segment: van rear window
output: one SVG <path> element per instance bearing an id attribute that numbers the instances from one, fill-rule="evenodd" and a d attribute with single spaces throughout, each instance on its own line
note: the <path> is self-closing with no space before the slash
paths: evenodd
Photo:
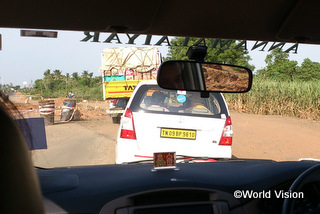
<path id="1" fill-rule="evenodd" d="M 222 108 L 225 107 L 224 101 L 219 93 L 210 93 L 209 98 L 201 98 L 200 92 L 181 91 L 173 90 L 168 90 L 162 89 L 156 86 L 150 87 L 140 87 L 137 94 L 140 99 L 132 103 L 138 105 L 139 109 L 156 113 L 162 113 L 166 112 L 171 114 L 204 115 L 211 116 L 218 115 L 226 112 L 222 112 Z"/>

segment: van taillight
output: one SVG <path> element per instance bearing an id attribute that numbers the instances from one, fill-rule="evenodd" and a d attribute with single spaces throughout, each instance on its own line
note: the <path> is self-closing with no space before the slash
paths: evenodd
<path id="1" fill-rule="evenodd" d="M 219 144 L 219 145 L 223 145 L 230 146 L 232 145 L 232 140 L 233 134 L 231 118 L 230 115 L 226 120 L 224 128 L 222 134 Z"/>
<path id="2" fill-rule="evenodd" d="M 132 112 L 128 107 L 121 121 L 121 129 L 120 136 L 121 138 L 132 139 L 136 139 L 135 131 L 134 127 L 133 116 Z"/>

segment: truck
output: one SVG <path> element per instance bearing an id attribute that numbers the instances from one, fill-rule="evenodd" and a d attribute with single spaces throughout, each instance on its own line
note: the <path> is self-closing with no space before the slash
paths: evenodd
<path id="1" fill-rule="evenodd" d="M 113 48 L 107 48 L 102 51 L 102 64 L 99 70 L 101 71 L 103 83 L 103 99 L 108 101 L 109 105 L 109 109 L 105 112 L 112 117 L 112 122 L 116 124 L 120 123 L 121 117 L 126 107 L 128 101 L 133 92 L 134 89 L 139 82 L 143 80 L 155 80 L 157 77 L 157 72 L 162 60 L 161 54 L 158 48 L 152 47 L 117 47 Z"/>

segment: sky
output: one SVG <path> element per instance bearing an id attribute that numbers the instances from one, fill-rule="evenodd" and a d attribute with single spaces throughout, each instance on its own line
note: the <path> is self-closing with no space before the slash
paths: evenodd
<path id="1" fill-rule="evenodd" d="M 58 38 L 20 37 L 20 29 L 8 29 L 0 28 L 0 33 L 2 36 L 2 50 L 0 50 L 0 83 L 18 85 L 22 86 L 25 81 L 29 87 L 36 79 L 43 79 L 43 74 L 47 69 L 54 70 L 61 70 L 62 74 L 78 72 L 80 74 L 85 70 L 91 72 L 96 76 L 101 75 L 99 68 L 101 65 L 101 54 L 104 48 L 112 47 L 133 46 L 128 44 L 128 37 L 125 35 L 118 35 L 122 44 L 117 44 L 117 40 L 112 40 L 111 43 L 103 43 L 110 35 L 110 33 L 101 33 L 99 39 L 100 42 L 92 42 L 92 39 L 87 42 L 80 41 L 86 37 L 83 32 L 78 32 L 58 31 Z M 289 54 L 291 60 L 296 60 L 300 65 L 306 57 L 315 62 L 320 62 L 320 45 L 307 45 L 299 44 L 296 55 L 292 50 Z M 265 67 L 265 57 L 270 52 L 266 51 L 272 46 L 272 42 L 268 43 L 263 52 L 260 47 L 251 51 L 256 41 L 247 41 L 247 48 L 252 59 L 249 63 L 256 67 L 255 71 L 261 68 Z M 153 36 L 150 43 L 151 45 L 159 48 L 162 56 L 166 56 L 168 52 L 168 47 L 166 42 L 161 46 L 155 46 L 161 37 L 159 36 Z M 134 47 L 145 47 L 144 43 L 146 39 L 146 35 L 141 35 L 135 41 Z M 286 50 L 295 44 L 288 43 L 284 45 L 283 50 Z"/>

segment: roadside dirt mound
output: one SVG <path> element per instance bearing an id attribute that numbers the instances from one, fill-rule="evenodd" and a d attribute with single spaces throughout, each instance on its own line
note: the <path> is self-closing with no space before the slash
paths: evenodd
<path id="1" fill-rule="evenodd" d="M 105 117 L 109 117 L 106 113 L 107 108 L 109 108 L 109 105 L 104 101 L 90 101 L 84 100 L 76 103 L 76 110 L 75 115 L 77 119 L 77 120 L 86 119 L 91 119 Z M 20 93 L 20 94 L 15 97 L 14 102 L 17 108 L 23 115 L 32 113 L 32 115 L 40 116 L 39 113 L 39 101 L 37 100 L 30 100 L 26 98 L 26 96 Z M 60 119 L 63 102 L 68 98 L 64 97 L 59 97 L 57 98 L 53 98 L 53 99 L 55 103 L 55 119 Z M 28 102 L 25 101 L 28 100 Z"/>
<path id="2" fill-rule="evenodd" d="M 90 101 L 84 100 L 76 103 L 76 116 L 77 120 L 82 119 L 89 119 L 103 117 L 107 116 L 106 113 L 107 106 L 106 102 L 102 101 Z M 60 117 L 63 104 L 63 102 L 68 98 L 62 97 L 58 97 L 60 98 L 55 98 L 55 117 Z"/>
<path id="3" fill-rule="evenodd" d="M 18 110 L 23 110 L 21 111 L 26 110 L 34 110 L 39 108 L 39 105 L 31 104 L 26 104 L 18 103 L 14 105 L 16 106 Z"/>
<path id="4" fill-rule="evenodd" d="M 106 111 L 108 107 L 107 103 L 104 101 L 88 101 L 84 100 L 84 101 L 77 103 L 77 108 L 80 112 L 81 118 L 90 118 L 88 119 L 104 117 L 108 116 L 106 113 Z"/>
<path id="5" fill-rule="evenodd" d="M 61 109 L 64 101 L 66 98 L 64 97 L 61 97 L 53 99 L 55 100 L 55 109 Z"/>

